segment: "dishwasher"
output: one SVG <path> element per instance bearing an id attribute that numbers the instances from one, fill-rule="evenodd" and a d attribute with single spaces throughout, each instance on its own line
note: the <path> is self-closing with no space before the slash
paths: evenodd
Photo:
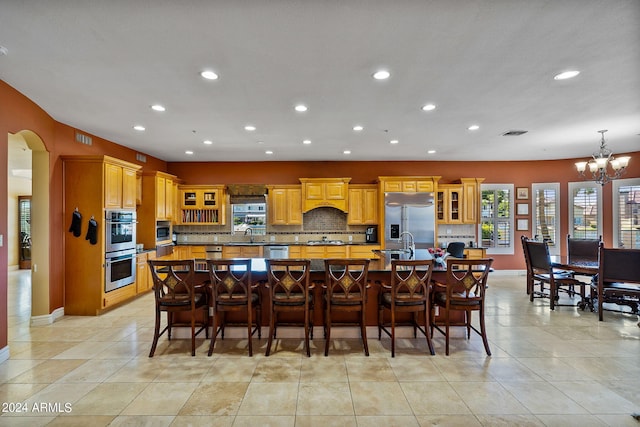
<path id="1" fill-rule="evenodd" d="M 271 259 L 287 259 L 289 256 L 289 247 L 286 245 L 266 245 L 263 249 L 264 258 Z"/>

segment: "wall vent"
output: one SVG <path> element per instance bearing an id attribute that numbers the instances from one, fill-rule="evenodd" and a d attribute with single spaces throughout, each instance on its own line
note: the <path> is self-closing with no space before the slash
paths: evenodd
<path id="1" fill-rule="evenodd" d="M 519 136 L 524 134 L 528 132 L 529 131 L 523 130 L 511 130 L 502 134 L 502 136 Z"/>
<path id="2" fill-rule="evenodd" d="M 147 160 L 146 155 L 144 155 L 140 153 L 136 153 L 136 160 L 141 162 L 146 163 Z"/>
<path id="3" fill-rule="evenodd" d="M 92 138 L 86 135 L 76 132 L 75 137 L 76 141 L 86 145 L 92 145 Z"/>

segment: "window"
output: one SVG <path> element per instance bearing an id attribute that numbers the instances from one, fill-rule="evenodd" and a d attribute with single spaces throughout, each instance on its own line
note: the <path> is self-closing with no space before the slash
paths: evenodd
<path id="1" fill-rule="evenodd" d="M 251 235 L 266 235 L 266 203 L 262 202 L 262 203 L 232 203 L 233 229 L 233 234 L 247 234 L 247 230 L 251 229 Z"/>
<path id="2" fill-rule="evenodd" d="M 534 183 L 532 186 L 532 203 L 533 207 L 532 212 L 532 235 L 540 240 L 545 240 L 548 244 L 550 253 L 556 255 L 560 254 L 560 217 L 559 219 L 560 208 L 559 191 L 560 187 L 559 183 Z"/>
<path id="3" fill-rule="evenodd" d="M 483 184 L 481 187 L 481 218 L 480 231 L 482 246 L 487 248 L 487 253 L 492 254 L 513 254 L 514 224 L 512 208 L 513 204 L 513 184 Z"/>
<path id="4" fill-rule="evenodd" d="M 614 245 L 621 247 L 635 249 L 640 248 L 640 178 L 631 179 L 617 180 L 613 182 L 613 197 Z"/>
<path id="5" fill-rule="evenodd" d="M 602 234 L 602 189 L 600 185 L 593 182 L 578 182 L 574 183 L 569 183 L 569 194 L 568 201 L 569 219 L 570 223 L 569 232 L 574 238 L 585 239 L 598 239 Z"/>

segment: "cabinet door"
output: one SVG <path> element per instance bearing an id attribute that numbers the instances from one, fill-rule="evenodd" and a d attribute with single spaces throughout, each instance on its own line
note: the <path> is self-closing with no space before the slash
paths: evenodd
<path id="1" fill-rule="evenodd" d="M 325 183 L 325 200 L 344 200 L 346 197 L 347 185 L 342 182 L 338 183 Z"/>
<path id="2" fill-rule="evenodd" d="M 313 259 L 321 259 L 325 258 L 325 246 L 308 246 L 304 247 L 304 252 L 305 252 L 303 256 L 306 258 Z"/>
<path id="3" fill-rule="evenodd" d="M 474 224 L 477 222 L 478 202 L 478 187 L 476 183 L 464 182 L 463 180 L 463 195 L 462 218 L 462 222 L 468 224 Z"/>
<path id="4" fill-rule="evenodd" d="M 378 189 L 364 189 L 362 197 L 363 203 L 363 224 L 369 225 L 370 224 L 378 224 Z"/>
<path id="5" fill-rule="evenodd" d="M 122 167 L 113 164 L 105 163 L 104 168 L 104 183 L 105 199 L 104 204 L 106 208 L 122 208 Z"/>
<path id="6" fill-rule="evenodd" d="M 270 223 L 276 225 L 283 225 L 287 223 L 287 189 L 278 189 L 271 189 L 269 195 L 270 204 L 268 208 L 268 211 L 270 219 Z"/>
<path id="7" fill-rule="evenodd" d="M 163 177 L 156 177 L 156 218 L 161 219 L 166 219 L 166 211 L 165 207 L 166 203 L 166 179 Z"/>
<path id="8" fill-rule="evenodd" d="M 297 188 L 287 189 L 287 209 L 288 217 L 286 223 L 289 225 L 299 225 L 303 224 L 302 207 L 302 193 L 301 189 Z"/>
<path id="9" fill-rule="evenodd" d="M 449 214 L 448 223 L 462 223 L 462 204 L 461 189 L 450 189 L 447 191 L 448 201 L 448 206 Z"/>
<path id="10" fill-rule="evenodd" d="M 348 224 L 364 224 L 364 189 L 349 189 L 349 199 L 348 204 L 349 208 L 348 217 Z"/>
<path id="11" fill-rule="evenodd" d="M 165 219 L 171 219 L 173 216 L 174 189 L 173 180 L 166 177 L 165 182 Z"/>
<path id="12" fill-rule="evenodd" d="M 325 254 L 326 258 L 346 258 L 347 256 L 347 246 L 326 246 L 325 250 Z"/>
<path id="13" fill-rule="evenodd" d="M 149 289 L 148 285 L 149 283 L 148 278 L 147 253 L 138 253 L 137 256 L 137 260 L 136 265 L 137 267 L 135 283 L 136 285 L 136 293 L 139 294 L 145 292 Z"/>
<path id="14" fill-rule="evenodd" d="M 307 182 L 309 183 L 305 183 L 306 197 L 307 200 L 324 200 L 324 183 L 311 183 Z"/>
<path id="15" fill-rule="evenodd" d="M 222 254 L 223 258 L 238 258 L 242 257 L 242 247 L 238 246 L 223 246 L 223 249 Z"/>
<path id="16" fill-rule="evenodd" d="M 384 191 L 387 192 L 399 192 L 403 191 L 402 186 L 402 182 L 400 181 L 385 181 L 384 184 Z"/>
<path id="17" fill-rule="evenodd" d="M 434 189 L 433 181 L 417 181 L 416 184 L 416 188 L 418 192 L 432 192 Z"/>
<path id="18" fill-rule="evenodd" d="M 417 190 L 417 188 L 416 181 L 406 181 L 402 182 L 402 191 L 405 192 L 416 192 Z"/>
<path id="19" fill-rule="evenodd" d="M 135 170 L 128 169 L 126 168 L 122 168 L 122 208 L 136 209 L 137 193 L 137 175 Z"/>

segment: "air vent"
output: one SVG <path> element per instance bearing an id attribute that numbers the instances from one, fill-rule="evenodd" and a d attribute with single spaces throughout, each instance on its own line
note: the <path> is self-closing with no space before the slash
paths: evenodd
<path id="1" fill-rule="evenodd" d="M 136 153 L 136 160 L 140 162 L 146 163 L 147 160 L 146 155 L 140 153 Z"/>
<path id="2" fill-rule="evenodd" d="M 75 137 L 76 141 L 86 145 L 92 145 L 92 138 L 86 135 L 76 132 Z"/>
<path id="3" fill-rule="evenodd" d="M 502 136 L 519 136 L 524 134 L 528 132 L 529 131 L 521 130 L 510 130 L 512 131 L 508 131 L 502 134 Z"/>

